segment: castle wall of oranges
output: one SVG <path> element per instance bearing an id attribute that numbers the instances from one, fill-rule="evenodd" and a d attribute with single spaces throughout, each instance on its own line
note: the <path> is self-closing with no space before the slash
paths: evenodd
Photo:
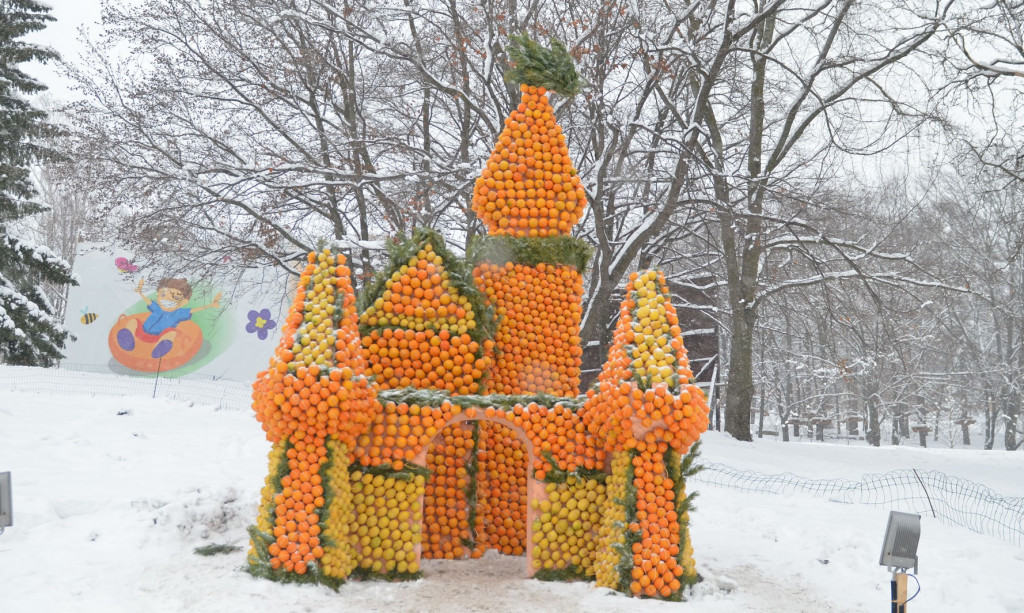
<path id="1" fill-rule="evenodd" d="M 708 409 L 702 392 L 693 384 L 679 324 L 663 275 L 656 270 L 631 274 L 608 359 L 594 388 L 579 395 L 581 298 L 589 248 L 568 234 L 584 213 L 585 198 L 547 94 L 548 87 L 571 97 L 578 82 L 564 48 L 554 41 L 550 50 L 522 37 L 511 47 L 522 94 L 476 184 L 472 208 L 490 231 L 462 260 L 448 251 L 440 234 L 423 228 L 391 249 L 391 264 L 365 290 L 357 307 L 344 258 L 327 252 L 311 253 L 274 358 L 254 384 L 254 408 L 273 447 L 256 525 L 251 528 L 250 573 L 277 580 L 319 582 L 335 587 L 349 578 L 418 578 L 422 559 L 478 557 L 488 549 L 526 558 L 527 576 L 552 580 L 582 579 L 632 595 L 676 600 L 697 577 L 690 545 L 685 479 L 694 469 L 696 441 L 708 425 Z"/>

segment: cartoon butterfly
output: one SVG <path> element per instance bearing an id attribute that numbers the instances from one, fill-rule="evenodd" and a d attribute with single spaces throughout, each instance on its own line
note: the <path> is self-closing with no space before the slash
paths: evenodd
<path id="1" fill-rule="evenodd" d="M 129 273 L 136 272 L 139 267 L 130 262 L 127 258 L 123 257 L 119 257 L 114 260 L 115 265 L 120 271 Z"/>

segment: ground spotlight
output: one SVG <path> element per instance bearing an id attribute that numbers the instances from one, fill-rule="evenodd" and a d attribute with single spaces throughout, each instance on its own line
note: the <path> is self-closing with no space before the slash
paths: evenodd
<path id="1" fill-rule="evenodd" d="M 5 528 L 12 525 L 12 508 L 11 485 L 11 472 L 0 472 L 0 534 L 3 534 Z"/>
<path id="2" fill-rule="evenodd" d="M 916 575 L 918 564 L 917 550 L 920 538 L 920 515 L 891 511 L 889 517 L 879 563 L 893 572 L 891 584 L 891 613 L 906 613 L 906 604 L 920 592 L 920 585 L 918 582 L 918 592 L 909 598 L 907 596 L 907 576 L 906 570 L 912 567 Z"/>

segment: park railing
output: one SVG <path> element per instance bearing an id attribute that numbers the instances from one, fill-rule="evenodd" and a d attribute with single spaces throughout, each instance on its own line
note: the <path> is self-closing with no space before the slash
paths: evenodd
<path id="1" fill-rule="evenodd" d="M 910 469 L 901 469 L 881 474 L 867 474 L 858 481 L 843 479 L 809 479 L 789 473 L 768 474 L 736 469 L 722 464 L 706 463 L 702 471 L 691 479 L 700 483 L 758 493 L 783 494 L 807 494 L 846 504 L 867 504 L 934 517 L 946 525 L 965 527 L 975 532 L 989 535 L 1018 546 L 1024 546 L 1024 498 L 1002 496 L 984 485 L 937 471 Z"/>
<path id="2" fill-rule="evenodd" d="M 698 483 L 766 494 L 807 494 L 846 504 L 870 504 L 934 517 L 945 524 L 964 527 L 978 533 L 987 534 L 1018 546 L 1024 546 L 1024 498 L 1002 496 L 982 484 L 930 470 L 902 469 L 882 474 L 868 474 L 858 481 L 845 479 L 809 479 L 790 473 L 768 474 L 736 469 L 719 463 L 706 463 L 702 472 L 691 478 Z M 111 374 L 103 366 L 62 363 L 58 370 L 53 369 L 0 365 L 0 390 L 65 394 L 71 396 L 133 396 L 160 397 L 211 405 L 227 410 L 247 410 L 251 403 L 251 384 L 202 374 L 193 374 L 175 378 L 136 377 Z"/>

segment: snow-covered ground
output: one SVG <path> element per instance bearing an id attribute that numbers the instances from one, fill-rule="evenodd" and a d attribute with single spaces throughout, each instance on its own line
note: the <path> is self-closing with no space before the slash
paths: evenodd
<path id="1" fill-rule="evenodd" d="M 4 613 L 182 611 L 533 611 L 852 612 L 889 610 L 889 575 L 877 562 L 887 515 L 885 508 L 838 504 L 810 497 L 761 495 L 703 485 L 692 522 L 698 569 L 705 579 L 682 604 L 633 600 L 584 583 L 558 584 L 524 579 L 525 559 L 490 555 L 480 560 L 425 563 L 423 580 L 399 584 L 351 582 L 336 593 L 324 587 L 285 585 L 254 579 L 242 571 L 245 551 L 203 558 L 192 549 L 214 542 L 245 546 L 265 472 L 268 446 L 252 413 L 136 397 L 74 397 L 0 390 L 0 471 L 14 471 L 14 526 L 0 537 L 0 610 Z M 762 442 L 743 444 L 709 432 L 704 446 L 707 461 L 768 473 L 791 472 L 813 478 L 848 477 L 910 467 L 932 469 L 983 483 L 1006 496 L 1024 496 L 1024 454 L 905 447 L 874 449 L 856 445 Z M 920 549 L 922 591 L 909 607 L 914 611 L 962 613 L 1024 612 L 1024 550 L 963 529 L 944 526 L 925 516 Z"/>

